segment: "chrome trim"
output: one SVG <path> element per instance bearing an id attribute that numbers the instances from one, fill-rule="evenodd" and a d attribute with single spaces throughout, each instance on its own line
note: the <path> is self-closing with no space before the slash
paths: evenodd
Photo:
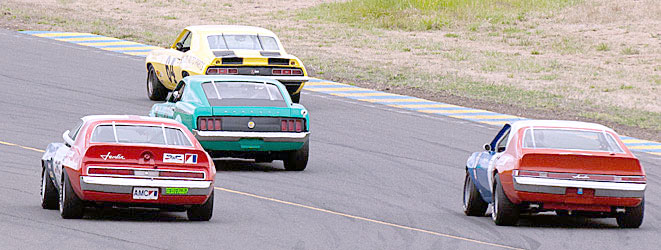
<path id="1" fill-rule="evenodd" d="M 88 166 L 85 173 L 89 176 L 97 176 L 114 177 L 125 178 L 129 177 L 134 178 L 146 178 L 150 179 L 155 178 L 162 179 L 185 180 L 206 180 L 206 172 L 202 171 L 181 170 L 167 169 L 148 169 L 125 167 L 114 167 L 92 166 Z M 95 174 L 90 174 L 88 170 L 93 168 L 96 169 L 111 169 L 140 171 L 159 172 L 175 172 L 198 173 L 203 173 L 203 178 L 174 177 L 166 177 L 156 176 L 134 175 L 117 175 Z"/>
<path id="2" fill-rule="evenodd" d="M 238 141 L 242 139 L 261 139 L 266 142 L 303 142 L 307 141 L 309 136 L 310 132 L 253 132 L 231 131 L 201 131 L 193 130 L 193 134 L 198 140 L 207 141 Z"/>
<path id="3" fill-rule="evenodd" d="M 81 184 L 91 184 L 104 185 L 115 186 L 148 187 L 166 187 L 189 188 L 209 188 L 213 185 L 211 181 L 195 181 L 173 180 L 160 180 L 144 179 L 124 178 L 104 177 L 82 176 L 81 179 Z"/>
<path id="4" fill-rule="evenodd" d="M 630 183 L 607 182 L 599 181 L 586 181 L 566 180 L 562 179 L 540 178 L 532 177 L 514 176 L 514 180 L 517 184 L 526 185 L 550 186 L 555 187 L 562 187 L 585 188 L 598 189 L 615 190 L 638 191 L 644 191 L 646 188 L 646 184 Z"/>

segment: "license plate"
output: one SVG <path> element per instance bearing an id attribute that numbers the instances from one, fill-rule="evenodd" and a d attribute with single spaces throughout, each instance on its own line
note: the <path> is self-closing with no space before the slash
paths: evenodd
<path id="1" fill-rule="evenodd" d="M 134 187 L 133 190 L 133 199 L 142 200 L 154 200 L 158 199 L 159 192 L 159 188 L 138 187 Z"/>

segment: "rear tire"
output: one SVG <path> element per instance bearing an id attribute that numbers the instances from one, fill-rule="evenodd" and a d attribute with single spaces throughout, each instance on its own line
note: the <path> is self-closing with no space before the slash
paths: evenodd
<path id="1" fill-rule="evenodd" d="M 60 213 L 62 218 L 67 219 L 79 219 L 83 217 L 84 213 L 84 207 L 82 202 L 75 192 L 72 187 L 68 176 L 65 169 L 63 169 L 62 172 L 63 177 L 62 178 L 60 192 L 59 207 Z"/>
<path id="2" fill-rule="evenodd" d="M 303 171 L 306 167 L 308 161 L 309 155 L 309 141 L 306 141 L 302 147 L 298 150 L 287 153 L 286 159 L 283 160 L 284 166 L 286 170 L 291 171 Z"/>
<path id="3" fill-rule="evenodd" d="M 161 101 L 165 100 L 166 97 L 168 92 L 167 88 L 164 87 L 158 78 L 154 69 L 152 65 L 150 65 L 148 69 L 147 84 L 147 91 L 149 99 L 155 101 Z"/>
<path id="4" fill-rule="evenodd" d="M 511 202 L 504 192 L 503 188 L 499 179 L 499 175 L 497 173 L 494 178 L 494 201 L 492 215 L 492 219 L 496 225 L 503 226 L 511 226 L 516 224 L 519 218 L 519 209 L 517 205 Z"/>
<path id="5" fill-rule="evenodd" d="M 484 216 L 485 213 L 488 207 L 488 203 L 483 200 L 478 190 L 472 180 L 467 170 L 464 184 L 463 207 L 464 213 L 469 216 Z"/>
<path id="6" fill-rule="evenodd" d="M 205 203 L 201 205 L 191 207 L 191 208 L 187 209 L 187 216 L 190 221 L 208 221 L 212 218 L 213 212 L 214 192 L 213 190 L 211 194 Z"/>
<path id="7" fill-rule="evenodd" d="M 42 174 L 41 193 L 40 191 L 41 197 L 41 205 L 43 209 L 53 210 L 58 208 L 58 201 L 59 203 L 58 193 L 53 182 L 45 168 L 42 168 Z"/>
<path id="8" fill-rule="evenodd" d="M 642 225 L 644 214 L 644 197 L 639 205 L 635 207 L 626 208 L 625 213 L 616 215 L 616 218 L 619 228 L 638 228 Z"/>

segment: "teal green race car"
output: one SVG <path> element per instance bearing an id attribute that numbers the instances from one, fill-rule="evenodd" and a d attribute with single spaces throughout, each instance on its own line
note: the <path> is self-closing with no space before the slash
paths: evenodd
<path id="1" fill-rule="evenodd" d="M 170 118 L 183 123 L 193 134 L 212 158 L 238 158 L 253 159 L 257 162 L 270 162 L 282 159 L 286 170 L 300 171 L 306 168 L 309 152 L 309 114 L 303 105 L 293 103 L 284 85 L 277 81 L 267 78 L 251 76 L 221 76 L 202 75 L 185 77 L 166 98 L 166 102 L 153 105 L 149 116 Z"/>

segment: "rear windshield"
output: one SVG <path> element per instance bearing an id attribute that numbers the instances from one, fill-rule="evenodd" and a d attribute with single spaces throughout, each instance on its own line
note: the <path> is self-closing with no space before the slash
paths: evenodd
<path id="1" fill-rule="evenodd" d="M 157 126 L 135 125 L 117 125 L 107 124 L 97 126 L 94 130 L 91 137 L 90 142 L 103 143 L 141 144 L 171 145 L 180 146 L 193 146 L 182 130 L 177 128 L 173 128 Z"/>
<path id="2" fill-rule="evenodd" d="M 236 49 L 257 50 L 279 50 L 279 47 L 274 37 L 267 36 L 249 35 L 239 35 L 231 34 L 233 35 L 224 34 L 222 35 L 211 35 L 207 37 L 210 49 L 215 50 L 232 50 Z"/>
<path id="3" fill-rule="evenodd" d="M 272 84 L 266 83 L 244 82 L 223 82 L 207 82 L 202 84 L 202 87 L 211 106 L 253 106 L 286 107 L 285 101 L 278 87 Z"/>
<path id="4" fill-rule="evenodd" d="M 534 128 L 525 130 L 523 145 L 524 148 L 537 148 L 560 149 L 574 150 L 615 152 L 622 153 L 623 151 L 619 146 L 613 136 L 605 132 L 599 131 L 574 130 L 570 129 L 544 129 Z"/>

